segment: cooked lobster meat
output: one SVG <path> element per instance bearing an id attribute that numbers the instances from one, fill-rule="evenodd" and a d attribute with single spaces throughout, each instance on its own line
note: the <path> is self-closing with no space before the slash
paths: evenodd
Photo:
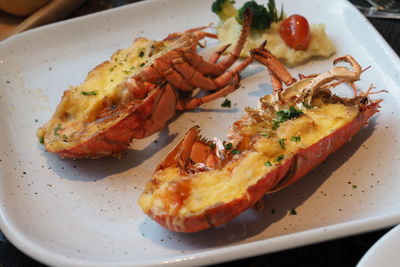
<path id="1" fill-rule="evenodd" d="M 139 204 L 145 213 L 164 227 L 174 232 L 196 232 L 226 223 L 257 203 L 265 194 L 277 191 L 297 181 L 352 138 L 378 110 L 381 100 L 371 100 L 369 96 L 373 87 L 364 92 L 355 92 L 354 97 L 348 98 L 341 97 L 332 93 L 332 87 L 344 82 L 356 89 L 354 82 L 359 80 L 362 70 L 359 64 L 349 55 L 338 58 L 333 63 L 344 62 L 351 64 L 351 68 L 337 66 L 328 71 L 296 82 L 286 71 L 282 71 L 278 61 L 266 50 L 261 48 L 251 51 L 254 58 L 269 67 L 275 89 L 274 94 L 261 97 L 259 108 L 247 108 L 242 118 L 234 123 L 229 131 L 227 142 L 215 138 L 211 141 L 202 137 L 198 126 L 194 126 L 157 167 L 151 181 L 147 185 L 139 200 Z M 290 85 L 282 90 L 281 79 Z"/>
<path id="2" fill-rule="evenodd" d="M 240 79 L 238 74 L 253 61 L 250 56 L 232 69 L 228 70 L 238 58 L 248 35 L 252 17 L 250 12 L 246 12 L 245 19 L 241 34 L 232 52 L 220 60 L 222 54 L 228 46 L 222 47 L 206 60 L 196 53 L 198 42 L 206 37 L 216 38 L 216 35 L 204 31 L 205 27 L 192 29 L 182 33 L 170 34 L 164 41 L 152 41 L 142 38 L 138 38 L 131 47 L 116 52 L 109 61 L 103 63 L 91 71 L 81 85 L 66 90 L 56 111 L 50 120 L 38 130 L 37 137 L 48 151 L 69 158 L 99 158 L 109 156 L 120 156 L 122 152 L 129 148 L 130 144 L 133 139 L 143 138 L 161 130 L 165 126 L 166 122 L 174 116 L 176 110 L 194 109 L 204 103 L 233 92 L 238 87 Z M 202 97 L 196 97 L 191 95 L 196 88 L 212 92 Z"/>

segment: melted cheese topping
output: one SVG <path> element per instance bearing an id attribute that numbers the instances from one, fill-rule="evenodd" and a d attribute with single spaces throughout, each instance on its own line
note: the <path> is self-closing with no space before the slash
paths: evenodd
<path id="1" fill-rule="evenodd" d="M 326 58 L 335 53 L 335 47 L 326 34 L 324 24 L 320 24 L 310 25 L 311 37 L 309 45 L 306 50 L 296 50 L 291 48 L 286 45 L 280 36 L 279 32 L 279 28 L 282 22 L 272 23 L 270 28 L 263 30 L 252 30 L 241 53 L 242 57 L 249 57 L 249 50 L 256 48 L 265 40 L 267 40 L 266 48 L 271 51 L 273 55 L 280 59 L 285 64 L 292 67 L 299 65 L 315 57 L 321 57 Z M 235 43 L 240 34 L 242 27 L 237 21 L 235 17 L 231 17 L 220 24 L 217 28 L 218 37 L 222 45 L 231 44 Z M 228 50 L 229 52 L 234 48 L 231 46 Z"/>
<path id="2" fill-rule="evenodd" d="M 308 147 L 351 121 L 359 114 L 358 107 L 354 106 L 346 106 L 340 103 L 332 104 L 321 103 L 312 109 L 303 110 L 304 114 L 297 118 L 289 120 L 281 124 L 272 137 L 259 137 L 255 143 L 252 151 L 247 151 L 235 156 L 224 168 L 198 173 L 196 175 L 182 176 L 177 168 L 169 168 L 156 172 L 153 181 L 148 184 L 147 188 L 138 201 L 145 213 L 151 211 L 156 214 L 166 213 L 181 216 L 200 213 L 207 209 L 220 204 L 228 203 L 233 200 L 245 196 L 249 187 L 255 184 L 270 171 L 280 165 L 285 159 L 289 158 L 300 150 Z M 185 180 L 185 185 L 190 184 L 190 189 L 184 188 L 190 192 L 171 189 L 171 185 L 175 185 Z"/>
<path id="3" fill-rule="evenodd" d="M 137 38 L 131 46 L 125 49 L 119 50 L 113 54 L 110 60 L 99 65 L 89 72 L 84 82 L 76 87 L 71 87 L 65 91 L 61 101 L 56 111 L 50 121 L 38 130 L 37 137 L 45 143 L 47 149 L 54 151 L 62 149 L 67 149 L 90 138 L 95 133 L 107 128 L 118 120 L 99 123 L 93 123 L 98 117 L 99 113 L 111 106 L 117 106 L 128 92 L 124 84 L 127 78 L 133 75 L 143 67 L 152 55 L 164 49 L 164 43 L 153 41 L 143 38 Z"/>

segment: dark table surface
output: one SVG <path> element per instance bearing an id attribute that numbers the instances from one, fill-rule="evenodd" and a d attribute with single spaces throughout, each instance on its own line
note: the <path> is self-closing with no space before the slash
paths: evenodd
<path id="1" fill-rule="evenodd" d="M 234 261 L 217 265 L 221 267 L 226 266 L 311 266 L 355 266 L 360 259 L 375 242 L 392 228 L 386 228 L 378 231 L 362 234 L 321 243 L 297 248 L 275 253 Z M 9 242 L 5 238 L 0 232 L 0 267 L 23 266 L 44 266 L 19 251 Z M 375 27 L 398 55 L 400 55 L 400 20 L 380 19 L 368 19 Z M 75 17 L 95 12 L 138 1 L 139 0 L 89 0 L 73 13 L 70 17 Z M 362 0 L 351 0 L 351 2 L 362 5 L 366 5 Z"/>

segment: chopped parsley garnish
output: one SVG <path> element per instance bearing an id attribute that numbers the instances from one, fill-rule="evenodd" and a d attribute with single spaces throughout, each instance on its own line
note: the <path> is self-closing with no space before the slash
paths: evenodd
<path id="1" fill-rule="evenodd" d="M 97 91 L 81 91 L 81 94 L 85 96 L 91 96 L 89 95 L 96 96 L 97 95 Z"/>
<path id="2" fill-rule="evenodd" d="M 123 70 L 123 73 L 128 75 L 129 74 L 132 72 L 128 70 Z"/>
<path id="3" fill-rule="evenodd" d="M 276 159 L 276 160 L 274 161 L 279 162 L 284 159 L 285 156 L 283 155 L 279 155 Z"/>
<path id="4" fill-rule="evenodd" d="M 227 143 L 225 146 L 226 151 L 227 150 L 230 150 L 232 147 L 233 146 L 232 143 Z"/>
<path id="5" fill-rule="evenodd" d="M 145 51 L 140 51 L 138 55 L 139 57 L 143 57 L 145 53 L 143 52 Z"/>
<path id="6" fill-rule="evenodd" d="M 281 122 L 277 121 L 278 120 L 273 120 L 273 124 L 272 129 L 275 130 L 278 128 Z"/>
<path id="7" fill-rule="evenodd" d="M 131 65 L 130 70 L 133 70 L 134 68 L 134 66 L 132 66 Z"/>
<path id="8" fill-rule="evenodd" d="M 285 139 L 279 139 L 278 144 L 279 142 L 280 147 L 283 149 L 285 149 Z"/>
<path id="9" fill-rule="evenodd" d="M 266 137 L 270 137 L 270 135 L 268 134 L 261 134 L 261 136 Z"/>
<path id="10" fill-rule="evenodd" d="M 112 79 L 110 79 L 110 82 L 114 82 L 114 80 Z"/>
<path id="11" fill-rule="evenodd" d="M 265 166 L 270 167 L 272 166 L 271 162 L 269 161 L 268 161 L 264 163 Z"/>
<path id="12" fill-rule="evenodd" d="M 293 207 L 290 211 L 290 215 L 297 215 L 297 212 Z"/>
<path id="13" fill-rule="evenodd" d="M 272 130 L 274 130 L 278 129 L 278 128 L 281 123 L 282 122 L 280 122 L 276 120 L 272 120 Z"/>
<path id="14" fill-rule="evenodd" d="M 231 106 L 231 100 L 230 100 L 226 98 L 221 104 L 221 108 L 222 107 L 230 108 Z"/>
<path id="15" fill-rule="evenodd" d="M 312 109 L 312 107 L 305 102 L 302 102 L 303 106 L 307 109 Z"/>
<path id="16" fill-rule="evenodd" d="M 69 142 L 68 139 L 69 138 L 65 135 L 62 135 L 64 143 L 65 142 Z"/>
<path id="17" fill-rule="evenodd" d="M 352 187 L 352 189 L 356 189 L 357 187 L 358 186 L 353 184 Z"/>
<path id="18" fill-rule="evenodd" d="M 291 119 L 296 118 L 303 114 L 303 112 L 301 109 L 297 109 L 293 106 L 292 106 L 287 110 L 281 110 L 276 112 L 276 119 L 273 120 L 273 125 L 272 129 L 274 130 L 276 129 L 284 122 Z"/>
<path id="19" fill-rule="evenodd" d="M 298 142 L 302 141 L 301 140 L 301 137 L 299 136 L 292 136 L 291 139 L 291 141 Z"/>
<path id="20" fill-rule="evenodd" d="M 54 129 L 53 127 L 53 132 L 55 136 L 58 136 L 59 135 L 58 131 L 61 130 L 62 130 L 61 124 L 59 123 Z"/>
<path id="21" fill-rule="evenodd" d="M 111 73 L 114 69 L 114 67 L 111 67 L 109 70 Z"/>
<path id="22" fill-rule="evenodd" d="M 230 152 L 233 154 L 239 154 L 242 152 L 239 150 L 235 149 Z"/>
<path id="23" fill-rule="evenodd" d="M 142 67 L 145 66 L 145 63 L 142 63 L 138 66 Z"/>
<path id="24" fill-rule="evenodd" d="M 44 144 L 44 136 L 41 136 L 39 141 L 40 141 L 41 144 Z"/>

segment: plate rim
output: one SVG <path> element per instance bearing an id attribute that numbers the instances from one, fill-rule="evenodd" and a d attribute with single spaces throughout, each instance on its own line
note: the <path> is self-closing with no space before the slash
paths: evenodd
<path id="1" fill-rule="evenodd" d="M 374 260 L 372 261 L 376 261 L 377 257 L 374 257 L 375 253 L 382 250 L 381 247 L 387 243 L 387 241 L 392 241 L 394 236 L 395 237 L 400 235 L 400 224 L 399 224 L 393 228 L 386 233 L 375 242 L 368 250 L 363 256 L 357 264 L 357 267 L 361 267 L 366 266 L 364 267 L 370 266 L 369 261 Z"/>

